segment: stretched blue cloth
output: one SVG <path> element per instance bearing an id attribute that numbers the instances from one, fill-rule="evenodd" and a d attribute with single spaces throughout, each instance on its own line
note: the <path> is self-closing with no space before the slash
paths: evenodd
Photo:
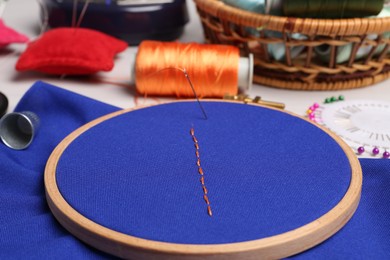
<path id="1" fill-rule="evenodd" d="M 351 169 L 344 152 L 331 137 L 313 125 L 293 116 L 270 109 L 235 103 L 201 101 L 209 119 L 204 120 L 196 102 L 176 102 L 141 109 L 112 118 L 86 131 L 70 144 L 61 156 L 56 169 L 56 181 L 62 196 L 76 211 L 105 227 L 138 237 L 165 242 L 192 244 L 216 244 L 241 242 L 263 238 L 293 230 L 317 219 L 337 205 L 348 189 L 351 178 Z M 195 147 L 189 131 L 193 127 L 199 146 L 201 164 L 213 215 L 212 219 L 208 216 L 196 162 Z"/>
<path id="2" fill-rule="evenodd" d="M 36 139 L 28 149 L 21 151 L 14 151 L 0 144 L 0 220 L 2 224 L 0 231 L 0 259 L 58 259 L 81 258 L 86 259 L 113 258 L 92 248 L 79 241 L 60 226 L 51 214 L 46 204 L 43 181 L 43 173 L 46 162 L 52 150 L 65 136 L 78 127 L 102 115 L 118 110 L 119 109 L 42 82 L 37 82 L 25 95 L 17 106 L 16 111 L 31 110 L 38 114 L 42 123 Z M 361 159 L 364 176 L 362 198 L 356 213 L 343 229 L 331 238 L 316 247 L 291 258 L 309 259 L 390 259 L 390 253 L 390 206 L 390 192 L 387 188 L 390 183 L 390 160 Z M 209 237 L 209 242 L 213 244 L 213 238 Z"/>

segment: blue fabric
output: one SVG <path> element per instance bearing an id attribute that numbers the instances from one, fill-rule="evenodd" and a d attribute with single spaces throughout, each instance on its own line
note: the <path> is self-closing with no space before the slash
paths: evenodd
<path id="1" fill-rule="evenodd" d="M 390 259 L 390 164 L 390 160 L 382 159 L 360 159 L 363 172 L 363 186 L 361 200 L 358 209 L 350 221 L 344 226 L 342 230 L 326 241 L 318 246 L 292 258 L 301 259 L 344 259 Z"/>
<path id="2" fill-rule="evenodd" d="M 234 103 L 218 102 L 202 102 L 209 118 L 205 121 L 196 102 L 175 102 L 134 111 L 116 117 L 94 127 L 72 142 L 62 155 L 57 167 L 56 178 L 61 194 L 70 205 L 84 216 L 104 226 L 130 235 L 159 241 L 190 244 L 214 244 L 240 242 L 262 238 L 292 230 L 317 219 L 335 206 L 345 194 L 350 182 L 351 169 L 344 153 L 335 141 L 318 128 L 301 119 L 274 110 Z M 213 213 L 212 219 L 208 216 L 197 169 L 194 144 L 190 134 L 192 124 L 199 142 L 201 163 L 205 172 L 205 181 Z"/>
<path id="3" fill-rule="evenodd" d="M 58 224 L 48 209 L 44 195 L 43 174 L 45 163 L 53 148 L 70 132 L 81 125 L 101 115 L 117 110 L 116 108 L 49 85 L 38 81 L 26 94 L 17 107 L 17 111 L 32 110 L 41 117 L 42 125 L 37 137 L 29 148 L 23 151 L 14 151 L 0 144 L 0 224 L 0 259 L 19 259 L 23 258 L 34 259 L 87 259 L 112 258 L 85 245 L 72 236 Z M 390 192 L 388 188 L 390 184 L 390 160 L 361 159 L 364 176 L 362 198 L 357 212 L 344 228 L 334 236 L 318 246 L 291 258 L 306 259 L 390 259 L 390 223 Z M 195 133 L 200 142 L 202 163 L 205 169 L 206 183 L 210 191 L 210 197 L 215 215 L 212 219 L 205 216 L 205 208 L 198 194 L 200 188 L 196 173 L 185 161 L 193 159 L 193 153 L 188 154 L 178 148 L 178 164 L 188 168 L 182 174 L 192 173 L 185 177 L 189 184 L 188 189 L 194 189 L 193 199 L 187 202 L 195 207 L 190 209 L 194 219 L 201 217 L 207 221 L 216 221 L 223 214 L 243 214 L 239 212 L 230 212 L 226 204 L 220 202 L 219 187 L 234 186 L 230 179 L 213 179 L 212 175 L 221 169 L 212 164 L 216 161 L 228 161 L 233 170 L 237 170 L 236 157 L 219 158 L 217 153 L 228 146 L 234 149 L 240 146 L 236 137 L 244 134 L 236 129 L 232 132 L 230 141 L 216 142 L 212 141 L 220 135 L 225 136 L 230 132 L 226 128 L 223 133 L 207 132 L 207 127 L 200 119 L 201 115 L 195 107 L 193 111 L 176 111 L 172 114 L 187 113 L 190 118 L 173 142 L 163 137 L 165 125 L 159 125 L 154 128 L 156 134 L 161 136 L 161 140 L 154 140 L 150 143 L 151 149 L 164 143 L 170 147 L 191 145 L 191 140 L 188 140 L 190 123 L 194 123 Z M 274 156 L 282 160 L 290 161 L 293 167 L 303 167 L 294 163 L 292 157 L 298 156 L 307 161 L 309 168 L 314 167 L 306 155 L 297 154 L 298 148 L 292 145 Z M 141 154 L 143 150 L 138 143 L 133 149 L 125 148 L 116 152 L 130 157 Z M 264 133 L 241 145 L 254 146 L 261 139 L 268 149 L 272 144 L 267 142 Z M 248 192 L 263 192 L 250 183 L 256 179 L 238 175 L 251 187 Z M 290 130 L 302 141 L 308 137 L 299 132 L 299 126 Z M 169 186 L 171 176 L 167 175 L 165 179 L 158 176 L 168 190 L 173 188 Z M 133 164 L 128 166 L 133 174 L 142 171 L 138 164 Z M 252 154 L 248 160 L 255 161 L 262 158 L 258 154 Z M 154 163 L 153 157 L 150 157 L 150 168 L 162 166 Z M 109 135 L 104 143 L 117 140 Z M 186 218 L 187 213 L 180 207 L 180 213 Z M 291 182 L 291 176 L 286 176 L 286 185 Z M 178 187 L 174 187 L 173 192 L 184 192 Z M 260 175 L 269 170 L 260 168 Z M 316 178 L 309 176 L 311 182 L 317 182 Z M 226 120 L 232 120 L 231 116 L 226 113 Z M 320 156 L 314 153 L 313 162 Z M 129 123 L 133 129 L 140 126 Z M 274 226 L 271 232 L 280 232 Z M 266 177 L 265 181 L 272 181 L 272 177 Z M 334 199 L 338 195 L 326 194 Z M 173 155 L 167 154 L 167 159 L 172 159 Z M 142 182 L 130 187 L 140 185 L 148 185 Z M 332 155 L 320 154 L 331 159 Z M 244 214 L 252 214 L 247 208 Z M 121 135 L 126 136 L 128 132 L 122 131 Z M 241 200 L 240 194 L 234 200 Z M 327 203 L 328 208 L 335 201 Z M 283 125 L 279 120 L 274 124 Z M 157 193 L 156 192 L 151 186 L 151 193 Z M 273 187 L 265 187 L 268 192 Z M 323 187 L 320 192 L 324 192 L 327 187 Z M 168 169 L 171 163 L 163 167 Z M 176 203 L 175 197 L 170 203 Z M 171 211 L 176 208 L 168 207 Z M 222 196 L 227 196 L 225 191 Z M 181 202 L 181 207 L 186 204 Z M 240 155 L 234 155 L 241 159 Z M 137 214 L 143 214 L 142 210 Z M 165 173 L 169 173 L 165 168 Z"/>
<path id="4" fill-rule="evenodd" d="M 105 255 L 81 243 L 60 226 L 52 215 L 46 203 L 43 179 L 44 167 L 51 152 L 58 143 L 68 134 L 76 128 L 88 121 L 119 109 L 38 81 L 25 95 L 18 105 L 15 110 L 20 111 L 30 110 L 36 113 L 41 119 L 41 126 L 34 141 L 28 149 L 21 151 L 12 150 L 1 144 L 0 149 L 0 224 L 0 259 L 66 259 L 85 258 L 96 259 Z"/>

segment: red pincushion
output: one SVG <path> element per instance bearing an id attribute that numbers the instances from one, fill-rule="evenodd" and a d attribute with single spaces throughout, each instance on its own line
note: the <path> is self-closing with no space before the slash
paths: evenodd
<path id="1" fill-rule="evenodd" d="M 43 72 L 48 74 L 69 75 L 80 75 L 91 74 L 100 71 L 109 71 L 113 68 L 114 64 L 113 60 L 115 55 L 127 48 L 127 43 L 105 34 L 94 30 L 82 28 L 56 28 L 45 33 L 38 39 L 28 44 L 26 51 L 21 55 L 16 65 L 16 69 L 19 71 L 33 70 Z"/>
<path id="2" fill-rule="evenodd" d="M 2 19 L 0 19 L 0 48 L 8 45 L 14 43 L 24 43 L 28 41 L 29 39 L 25 36 L 8 27 L 4 24 Z"/>

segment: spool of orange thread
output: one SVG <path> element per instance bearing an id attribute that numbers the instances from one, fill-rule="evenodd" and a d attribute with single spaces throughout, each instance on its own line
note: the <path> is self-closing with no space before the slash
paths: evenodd
<path id="1" fill-rule="evenodd" d="M 233 46 L 191 43 L 166 42 L 150 41 L 143 41 L 140 45 L 136 56 L 131 78 L 135 84 L 138 93 L 145 95 L 187 97 L 195 97 L 183 72 L 184 68 L 190 78 L 198 97 L 222 97 L 226 94 L 233 94 L 244 93 L 250 89 L 252 84 L 253 66 L 253 58 L 251 54 L 248 58 L 239 56 L 239 49 Z"/>

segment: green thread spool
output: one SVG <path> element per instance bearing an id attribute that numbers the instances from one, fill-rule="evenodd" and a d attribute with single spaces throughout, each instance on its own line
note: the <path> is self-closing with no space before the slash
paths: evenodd
<path id="1" fill-rule="evenodd" d="M 336 60 L 334 61 L 338 64 L 344 63 L 349 60 L 353 50 L 353 44 L 348 44 L 344 45 L 337 48 Z M 321 61 L 326 62 L 330 62 L 331 51 L 331 47 L 325 44 L 314 48 L 315 52 Z M 355 60 L 363 59 L 368 55 L 373 47 L 371 46 L 361 46 L 356 53 Z M 390 17 L 390 7 L 386 7 L 378 14 L 377 18 L 386 17 Z M 374 57 L 380 54 L 385 48 L 386 44 L 382 43 L 377 48 L 374 53 Z M 378 35 L 374 34 L 367 35 L 367 39 L 373 40 L 377 40 Z M 390 38 L 390 28 L 388 32 L 384 33 L 382 36 L 383 38 L 388 39 Z"/>
<path id="2" fill-rule="evenodd" d="M 312 18 L 356 18 L 377 15 L 382 9 L 384 5 L 384 0 L 284 0 L 283 3 L 283 11 L 284 15 L 293 17 Z"/>

